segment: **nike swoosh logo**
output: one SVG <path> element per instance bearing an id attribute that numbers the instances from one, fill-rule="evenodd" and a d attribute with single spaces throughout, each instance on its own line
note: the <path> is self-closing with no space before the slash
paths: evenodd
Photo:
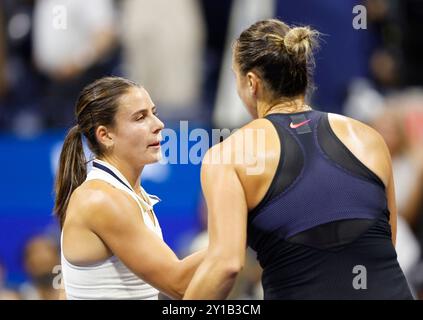
<path id="1" fill-rule="evenodd" d="M 291 121 L 290 125 L 290 129 L 291 128 L 295 129 L 311 121 L 311 119 L 304 121 L 297 124 L 293 124 Z"/>

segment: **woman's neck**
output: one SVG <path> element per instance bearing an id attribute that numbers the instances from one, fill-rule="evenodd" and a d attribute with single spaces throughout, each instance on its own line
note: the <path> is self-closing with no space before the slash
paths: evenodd
<path id="1" fill-rule="evenodd" d="M 134 191 L 139 192 L 141 187 L 140 188 L 141 182 L 141 175 L 144 165 L 139 168 L 135 168 L 122 161 L 119 161 L 115 158 L 111 156 L 105 156 L 101 158 L 98 159 L 108 163 L 116 168 L 127 180 L 130 184 Z"/>
<path id="2" fill-rule="evenodd" d="M 295 113 L 300 112 L 307 111 L 311 110 L 311 107 L 305 104 L 304 96 L 299 96 L 301 97 L 287 98 L 280 99 L 271 103 L 265 102 L 259 102 L 257 107 L 258 113 L 259 118 L 265 117 L 267 115 L 277 113 Z"/>

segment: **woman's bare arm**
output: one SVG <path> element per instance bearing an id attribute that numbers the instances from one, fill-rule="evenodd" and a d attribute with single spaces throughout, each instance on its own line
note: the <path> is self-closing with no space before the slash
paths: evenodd
<path id="1" fill-rule="evenodd" d="M 181 260 L 174 253 L 163 240 L 145 225 L 136 202 L 118 190 L 110 190 L 109 194 L 97 191 L 92 195 L 85 193 L 85 210 L 89 211 L 89 228 L 100 237 L 111 251 L 132 271 L 142 279 L 170 297 L 178 299 L 182 297 L 195 271 L 205 256 L 206 249 L 193 254 Z"/>
<path id="2" fill-rule="evenodd" d="M 208 209 L 209 248 L 206 257 L 195 274 L 185 294 L 183 299 L 225 299 L 232 288 L 238 274 L 242 268 L 245 260 L 246 244 L 247 206 L 243 189 L 235 169 L 231 164 L 214 163 L 203 163 L 201 175 L 202 186 Z M 211 155 L 209 151 L 205 158 Z"/>

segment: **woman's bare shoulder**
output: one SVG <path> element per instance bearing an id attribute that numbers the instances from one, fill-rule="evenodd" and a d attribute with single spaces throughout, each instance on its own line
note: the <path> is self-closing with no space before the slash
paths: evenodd
<path id="1" fill-rule="evenodd" d="M 342 115 L 330 113 L 328 117 L 330 125 L 335 134 L 350 151 L 362 162 L 380 177 L 385 184 L 386 185 L 391 168 L 391 160 L 389 150 L 382 136 L 372 127 L 360 121 Z"/>
<path id="2" fill-rule="evenodd" d="M 130 211 L 136 207 L 136 203 L 126 194 L 123 191 L 116 188 L 104 181 L 98 180 L 89 180 L 80 185 L 72 194 L 69 204 L 68 211 L 70 216 L 74 212 L 78 212 L 78 215 L 85 220 L 97 219 L 101 215 L 103 219 L 105 216 L 119 214 Z"/>
<path id="3" fill-rule="evenodd" d="M 328 116 L 331 127 L 335 126 L 342 129 L 347 130 L 355 134 L 363 134 L 370 135 L 377 139 L 382 139 L 381 135 L 372 127 L 360 121 L 343 115 L 332 113 L 328 113 Z"/>
<path id="4" fill-rule="evenodd" d="M 113 200 L 114 196 L 119 194 L 118 190 L 111 185 L 104 181 L 100 180 L 90 180 L 83 183 L 73 192 L 69 203 L 86 206 L 94 206 L 104 204 L 110 204 L 110 200 Z"/>

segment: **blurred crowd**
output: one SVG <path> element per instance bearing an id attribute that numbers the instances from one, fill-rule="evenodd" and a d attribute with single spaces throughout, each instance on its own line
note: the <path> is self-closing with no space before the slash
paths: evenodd
<path id="1" fill-rule="evenodd" d="M 176 2 L 170 1 L 126 0 L 122 1 L 104 0 L 85 1 L 81 0 L 3 0 L 0 7 L 0 127 L 2 131 L 11 131 L 19 135 L 32 136 L 46 129 L 67 127 L 74 122 L 73 108 L 76 97 L 84 85 L 104 75 L 117 75 L 129 77 L 145 86 L 165 117 L 202 117 L 204 105 L 203 86 L 214 86 L 205 82 L 205 74 L 210 75 L 209 79 L 218 77 L 216 70 L 220 65 L 221 44 L 224 40 L 225 14 L 218 11 L 229 12 L 231 1 L 222 1 L 217 7 L 213 1 L 184 0 Z M 211 35 L 206 43 L 207 32 Z M 205 29 L 210 20 L 210 27 Z M 206 45 L 209 50 L 205 53 Z"/>
<path id="2" fill-rule="evenodd" d="M 142 84 L 149 92 L 159 108 L 160 116 L 166 120 L 196 120 L 213 127 L 236 127 L 248 120 L 243 113 L 232 106 L 240 103 L 232 98 L 236 93 L 230 73 L 230 43 L 242 29 L 258 19 L 289 12 L 300 1 L 264 0 L 118 0 L 2 0 L 0 4 L 0 131 L 26 137 L 31 137 L 51 129 L 68 127 L 74 123 L 73 106 L 78 93 L 84 85 L 104 75 L 118 75 L 128 77 Z M 366 45 L 355 49 L 362 51 L 360 56 L 344 57 L 342 50 L 343 43 L 337 43 L 332 55 L 340 57 L 337 61 L 328 61 L 335 67 L 336 73 L 318 69 L 316 78 L 325 76 L 333 82 L 345 83 L 337 80 L 340 75 L 345 78 L 342 65 L 353 63 L 347 59 L 360 59 L 364 72 L 350 75 L 342 88 L 326 88 L 323 82 L 316 82 L 317 91 L 311 97 L 311 104 L 317 109 L 341 113 L 367 123 L 380 132 L 387 144 L 392 157 L 398 212 L 398 259 L 417 298 L 423 299 L 423 261 L 421 256 L 423 245 L 423 58 L 423 40 L 422 36 L 423 2 L 419 0 L 347 0 L 341 9 L 338 0 L 319 0 L 319 10 L 305 10 L 301 23 L 307 24 L 314 19 L 314 15 L 325 17 L 337 14 L 336 9 L 348 13 L 353 20 L 352 5 L 363 4 L 367 9 L 367 30 L 354 30 L 350 22 L 347 29 L 355 35 L 366 35 Z M 44 235 L 38 235 L 28 240 L 23 253 L 23 262 L 29 281 L 11 289 L 7 282 L 7 271 L 0 259 L 0 299 L 58 299 L 58 290 L 53 289 L 54 267 L 60 264 L 58 241 Z M 253 252 L 249 252 L 245 269 L 240 277 L 230 297 L 240 299 L 262 299 L 260 283 L 261 268 L 257 265 Z M 182 255 L 207 245 L 207 232 L 203 231 L 188 241 Z M 324 53 L 326 43 L 334 44 L 323 23 L 314 27 L 324 30 L 321 48 Z M 329 97 L 333 93 L 333 101 L 323 103 L 319 96 Z M 204 210 L 199 210 L 198 216 L 204 215 Z M 319 66 L 318 55 L 315 63 Z"/>
<path id="3" fill-rule="evenodd" d="M 8 288 L 6 283 L 7 271 L 0 261 L 0 300 L 55 300 L 59 298 L 60 291 L 56 289 L 61 287 L 60 256 L 59 245 L 56 239 L 45 235 L 35 235 L 28 240 L 23 250 L 23 264 L 28 277 L 27 281 L 22 283 L 16 288 Z"/>

